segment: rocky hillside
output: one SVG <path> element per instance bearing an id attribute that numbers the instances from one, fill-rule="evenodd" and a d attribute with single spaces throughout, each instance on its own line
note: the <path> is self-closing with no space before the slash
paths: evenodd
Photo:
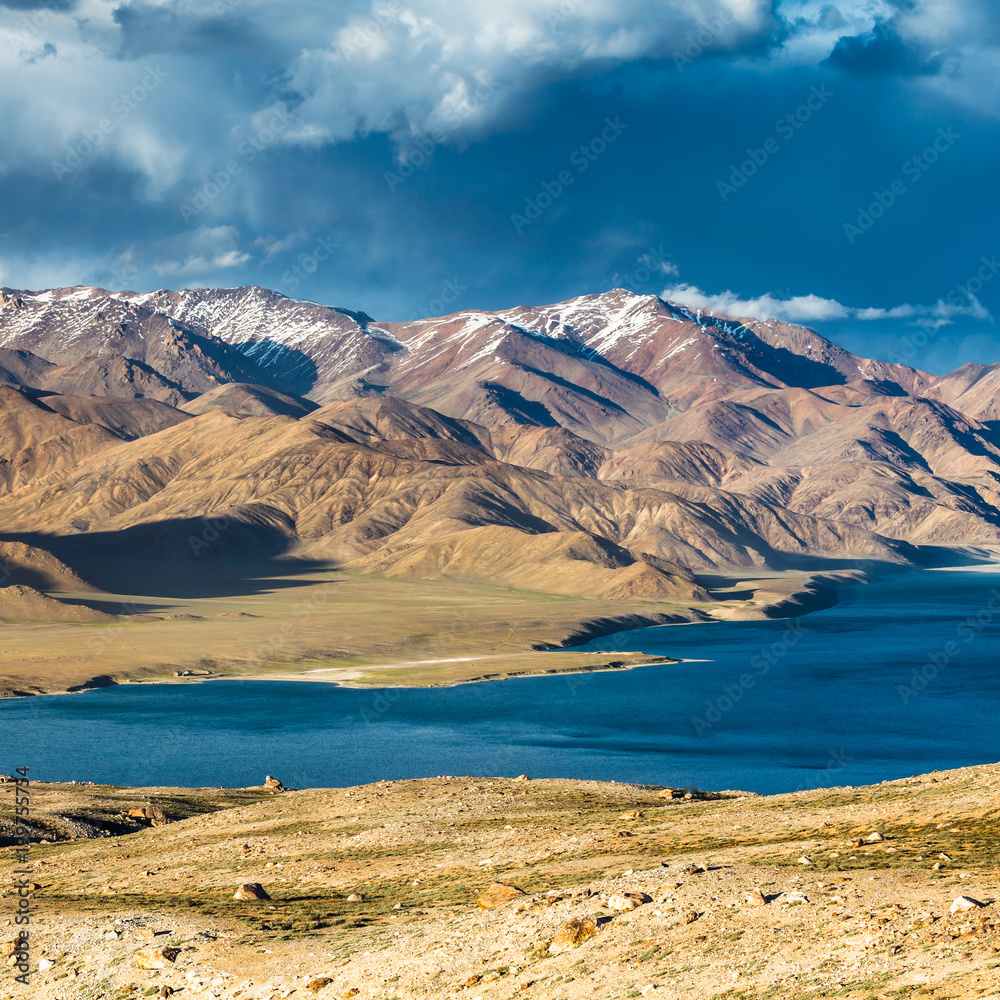
<path id="1" fill-rule="evenodd" d="M 734 791 L 715 794 L 615 783 L 482 777 L 447 777 L 295 792 L 262 786 L 247 789 L 111 788 L 86 785 L 33 785 L 28 885 L 33 909 L 26 989 L 8 978 L 0 996 L 123 1000 L 153 995 L 237 1000 L 309 997 L 374 1000 L 454 996 L 481 998 L 703 997 L 718 1000 L 784 1000 L 993 997 L 1000 986 L 996 889 L 998 830 L 994 812 L 1000 773 L 994 764 L 856 788 L 835 788 L 764 797 Z M 0 810 L 0 844 L 11 844 L 11 804 Z M 11 954 L 16 927 L 10 926 L 4 943 Z"/>
<path id="2" fill-rule="evenodd" d="M 808 329 L 695 313 L 660 299 L 616 290 L 546 307 L 477 312 L 405 323 L 377 323 L 365 314 L 294 301 L 260 288 L 118 293 L 81 287 L 35 292 L 3 290 L 0 304 L 0 511 L 6 540 L 55 550 L 72 565 L 72 553 L 92 550 L 180 558 L 266 553 L 325 559 L 376 575 L 429 579 L 479 579 L 548 592 L 650 600 L 701 600 L 695 574 L 719 567 L 900 564 L 975 558 L 1000 546 L 1000 434 L 994 421 L 991 368 L 970 365 L 945 378 L 851 355 Z"/>

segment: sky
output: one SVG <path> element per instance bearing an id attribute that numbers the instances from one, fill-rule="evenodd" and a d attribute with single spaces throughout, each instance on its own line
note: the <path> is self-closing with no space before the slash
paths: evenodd
<path id="1" fill-rule="evenodd" d="M 737 316 L 773 317 L 810 326 L 853 351 L 943 373 L 969 361 L 1000 361 L 1000 194 L 1000 23 L 995 0 L 874 0 L 858 3 L 799 0 L 376 0 L 369 2 L 314 0 L 0 0 L 0 286 L 23 289 L 84 284 L 132 290 L 262 284 L 290 296 L 363 311 L 382 321 L 550 302 L 619 287 Z"/>

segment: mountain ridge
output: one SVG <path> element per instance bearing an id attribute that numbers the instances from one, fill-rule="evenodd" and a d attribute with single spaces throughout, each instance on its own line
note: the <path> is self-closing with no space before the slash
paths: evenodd
<path id="1" fill-rule="evenodd" d="M 857 357 L 810 330 L 773 321 L 719 316 L 617 289 L 548 306 L 476 311 L 402 323 L 380 323 L 363 313 L 285 298 L 260 287 L 117 293 L 81 286 L 36 292 L 2 289 L 0 312 L 0 418 L 13 449 L 0 459 L 0 513 L 8 538 L 83 553 L 97 544 L 164 559 L 266 553 L 327 560 L 364 573 L 426 579 L 482 579 L 554 593 L 611 595 L 621 600 L 702 600 L 695 574 L 723 567 L 903 565 L 984 558 L 1000 547 L 1000 438 L 990 420 L 993 367 L 972 365 L 940 378 L 902 365 Z M 221 540 L 192 554 L 187 540 L 221 519 L 229 525 Z"/>

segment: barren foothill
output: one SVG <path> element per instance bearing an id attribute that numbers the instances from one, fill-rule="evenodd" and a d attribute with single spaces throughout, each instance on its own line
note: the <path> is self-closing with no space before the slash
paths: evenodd
<path id="1" fill-rule="evenodd" d="M 446 777 L 314 790 L 138 788 L 33 784 L 32 876 L 32 969 L 30 989 L 4 978 L 0 998 L 119 1000 L 151 995 L 248 1000 L 294 997 L 410 998 L 451 995 L 546 998 L 684 996 L 737 1000 L 790 998 L 989 997 L 1000 988 L 1000 938 L 996 911 L 1000 872 L 999 765 L 984 765 L 855 788 L 831 788 L 768 797 L 739 792 L 708 793 L 589 781 Z M 271 899 L 233 900 L 239 886 L 258 882 Z M 551 947 L 561 929 L 574 920 L 579 944 Z M 476 903 L 497 882 L 517 889 L 489 893 L 500 904 L 486 910 Z M 13 795 L 3 795 L 2 817 L 8 845 Z M 15 852 L 7 845 L 2 852 L 9 887 Z M 159 810 L 167 822 L 127 815 Z M 17 895 L 7 888 L 0 902 L 12 906 Z"/>

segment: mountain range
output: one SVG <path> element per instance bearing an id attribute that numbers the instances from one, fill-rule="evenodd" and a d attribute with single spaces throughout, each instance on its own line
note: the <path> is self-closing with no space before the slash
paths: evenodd
<path id="1" fill-rule="evenodd" d="M 292 299 L 259 287 L 130 293 L 81 286 L 40 291 L 0 290 L 0 543 L 4 583 L 32 593 L 80 588 L 88 554 L 115 554 L 152 559 L 275 556 L 329 561 L 348 569 L 404 579 L 480 580 L 542 592 L 632 600 L 704 600 L 702 575 L 721 569 L 937 564 L 987 558 L 1000 544 L 1000 365 L 966 365 L 945 376 L 856 356 L 805 328 L 773 321 L 718 316 L 617 289 L 549 306 L 477 311 L 401 323 L 377 322 L 365 314 Z"/>

